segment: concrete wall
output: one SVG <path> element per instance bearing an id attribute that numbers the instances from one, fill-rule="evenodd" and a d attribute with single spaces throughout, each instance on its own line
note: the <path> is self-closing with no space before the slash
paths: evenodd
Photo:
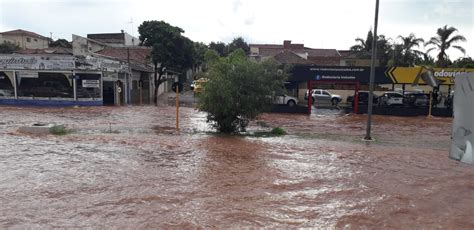
<path id="1" fill-rule="evenodd" d="M 99 51 L 105 48 L 105 46 L 91 41 L 89 39 L 76 35 L 72 34 L 72 38 L 73 56 L 87 56 L 90 52 L 94 53 Z"/>
<path id="2" fill-rule="evenodd" d="M 47 39 L 45 39 L 34 37 L 23 35 L 0 35 L 0 43 L 2 43 L 6 41 L 16 44 L 22 48 L 23 49 L 44 49 L 49 47 L 49 44 Z"/>
<path id="3" fill-rule="evenodd" d="M 131 34 L 125 33 L 124 34 L 125 46 L 138 46 L 139 42 L 139 39 L 130 35 Z"/>

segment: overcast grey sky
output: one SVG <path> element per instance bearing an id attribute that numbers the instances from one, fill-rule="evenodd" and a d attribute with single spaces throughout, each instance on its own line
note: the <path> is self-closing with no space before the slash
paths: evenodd
<path id="1" fill-rule="evenodd" d="M 185 35 L 193 40 L 208 43 L 212 41 L 230 42 L 235 36 L 242 36 L 250 43 L 259 43 L 280 44 L 285 40 L 291 40 L 295 43 L 303 43 L 308 47 L 346 49 L 355 44 L 354 39 L 358 37 L 364 38 L 373 25 L 375 0 L 224 0 L 201 0 L 197 1 L 175 0 L 23 0 L 0 0 L 0 31 L 23 29 L 32 31 L 48 37 L 52 31 L 53 39 L 64 38 L 71 41 L 71 34 L 85 35 L 89 33 L 101 33 L 118 32 L 122 29 L 131 34 L 138 36 L 137 27 L 145 20 L 163 20 L 185 30 Z M 395 39 L 398 35 L 407 36 L 412 32 L 426 40 L 435 35 L 437 28 L 447 25 L 456 27 L 469 41 L 459 44 L 467 50 L 466 56 L 474 57 L 474 0 L 380 0 L 379 33 Z M 463 56 L 461 52 L 455 50 L 448 53 L 452 59 Z"/>

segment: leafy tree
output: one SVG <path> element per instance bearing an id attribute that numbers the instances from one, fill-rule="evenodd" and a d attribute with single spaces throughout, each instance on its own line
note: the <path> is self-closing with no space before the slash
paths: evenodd
<path id="1" fill-rule="evenodd" d="M 379 66 L 385 67 L 386 66 L 387 66 L 389 60 L 392 52 L 392 45 L 389 41 L 389 39 L 386 39 L 384 35 L 379 35 L 377 41 L 376 46 L 377 44 L 377 58 L 379 61 Z"/>
<path id="2" fill-rule="evenodd" d="M 360 58 L 361 57 L 370 58 L 370 52 L 372 49 L 373 34 L 371 30 L 370 29 L 365 40 L 361 38 L 356 38 L 355 41 L 359 43 L 355 45 L 350 48 L 350 50 L 358 53 Z"/>
<path id="3" fill-rule="evenodd" d="M 72 44 L 65 39 L 57 39 L 57 40 L 50 43 L 49 46 L 50 47 L 59 47 L 68 48 L 72 48 Z"/>
<path id="4" fill-rule="evenodd" d="M 0 53 L 9 54 L 14 53 L 16 51 L 22 49 L 19 46 L 13 43 L 6 41 L 5 41 L 1 44 L 0 45 Z"/>
<path id="5" fill-rule="evenodd" d="M 434 66 L 435 62 L 434 58 L 430 56 L 427 52 L 426 52 L 422 54 L 422 59 L 415 60 L 415 64 L 420 65 L 430 66 Z"/>
<path id="6" fill-rule="evenodd" d="M 242 49 L 238 49 L 225 58 L 220 58 L 212 63 L 207 76 L 211 80 L 204 85 L 205 90 L 199 95 L 199 99 L 198 106 L 200 110 L 208 113 L 207 118 L 209 123 L 211 121 L 216 129 L 221 132 L 228 133 L 244 131 L 250 120 L 254 119 L 261 113 L 270 108 L 272 101 L 271 95 L 276 92 L 282 91 L 287 74 L 283 71 L 279 71 L 276 62 L 271 60 L 260 63 L 253 62 L 247 59 L 245 53 Z"/>
<path id="7" fill-rule="evenodd" d="M 227 47 L 225 43 L 221 42 L 211 42 L 209 45 L 209 49 L 214 50 L 222 57 L 225 56 L 227 56 Z"/>
<path id="8" fill-rule="evenodd" d="M 205 52 L 204 57 L 204 62 L 208 64 L 211 63 L 215 62 L 215 61 L 219 60 L 219 56 L 220 57 L 218 53 L 217 52 L 217 51 L 210 49 L 209 49 Z"/>
<path id="9" fill-rule="evenodd" d="M 437 57 L 438 58 L 436 64 L 439 67 L 447 67 L 449 64 L 449 58 L 445 51 L 452 47 L 459 50 L 465 55 L 465 50 L 463 47 L 453 44 L 459 42 L 465 42 L 466 40 L 465 36 L 460 35 L 450 36 L 458 30 L 452 26 L 448 28 L 446 24 L 444 27 L 438 28 L 436 36 L 431 38 L 428 42 L 425 43 L 425 46 L 430 46 L 428 45 L 434 46 L 427 50 L 428 53 L 434 50 L 439 50 Z"/>
<path id="10" fill-rule="evenodd" d="M 205 55 L 208 49 L 207 45 L 206 45 L 203 43 L 199 42 L 195 42 L 194 44 L 193 51 L 194 49 L 193 55 L 194 55 L 193 59 L 194 61 L 194 65 L 198 66 L 202 65 L 205 61 Z"/>
<path id="11" fill-rule="evenodd" d="M 234 38 L 232 42 L 228 44 L 227 49 L 227 53 L 231 53 L 236 50 L 239 49 L 245 50 L 244 51 L 247 56 L 250 52 L 250 48 L 249 46 L 242 37 L 236 37 L 238 38 Z"/>
<path id="12" fill-rule="evenodd" d="M 470 57 L 461 57 L 454 61 L 451 67 L 458 68 L 474 68 L 474 60 Z"/>
<path id="13" fill-rule="evenodd" d="M 397 59 L 395 59 L 395 54 L 394 57 L 395 65 L 398 66 L 403 66 L 405 67 L 412 66 L 422 61 L 421 57 L 423 56 L 423 52 L 413 49 L 420 46 L 420 42 L 422 45 L 425 41 L 421 38 L 417 38 L 412 32 L 409 36 L 405 37 L 401 36 L 401 35 L 397 37 L 403 42 L 400 44 L 395 46 L 395 47 L 394 51 L 397 57 Z"/>
<path id="14" fill-rule="evenodd" d="M 159 85 L 165 81 L 161 78 L 165 72 L 165 68 L 172 69 L 178 69 L 178 70 L 192 67 L 193 61 L 193 42 L 180 34 L 184 32 L 181 28 L 173 26 L 163 21 L 154 21 L 144 21 L 138 28 L 139 34 L 140 45 L 148 46 L 152 46 L 151 56 L 151 60 L 154 66 L 154 78 L 155 82 L 154 101 L 156 104 L 157 100 L 157 94 Z"/>

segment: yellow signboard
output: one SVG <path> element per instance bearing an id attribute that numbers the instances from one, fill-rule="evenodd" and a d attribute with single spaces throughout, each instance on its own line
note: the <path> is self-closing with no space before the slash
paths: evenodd
<path id="1" fill-rule="evenodd" d="M 416 78 L 422 71 L 427 71 L 420 67 L 392 67 L 387 69 L 385 73 L 395 84 L 413 84 Z M 474 69 L 470 68 L 433 68 L 434 72 L 434 77 L 438 80 L 444 85 L 454 85 L 454 77 L 459 74 L 464 73 L 474 73 Z M 425 84 L 423 80 L 419 79 L 419 84 Z"/>

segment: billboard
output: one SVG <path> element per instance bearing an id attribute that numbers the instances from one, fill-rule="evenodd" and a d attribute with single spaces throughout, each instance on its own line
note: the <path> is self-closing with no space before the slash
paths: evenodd
<path id="1" fill-rule="evenodd" d="M 290 81 L 328 81 L 335 82 L 350 81 L 354 82 L 356 81 L 362 84 L 368 84 L 370 76 L 370 67 L 342 66 L 294 66 L 290 73 L 291 73 Z M 420 67 L 376 67 L 374 81 L 375 84 L 412 84 L 417 80 L 417 76 L 423 71 L 423 67 L 419 66 Z M 436 79 L 444 85 L 450 85 L 454 84 L 454 77 L 464 73 L 474 73 L 474 69 L 460 68 L 433 68 L 434 72 L 433 74 Z M 419 84 L 426 84 L 423 80 L 419 78 Z"/>
<path id="2" fill-rule="evenodd" d="M 0 55 L 0 69 L 13 69 L 17 70 L 21 69 L 26 70 L 71 70 L 75 68 L 75 58 L 71 56 L 59 55 L 24 55 L 8 54 Z"/>

